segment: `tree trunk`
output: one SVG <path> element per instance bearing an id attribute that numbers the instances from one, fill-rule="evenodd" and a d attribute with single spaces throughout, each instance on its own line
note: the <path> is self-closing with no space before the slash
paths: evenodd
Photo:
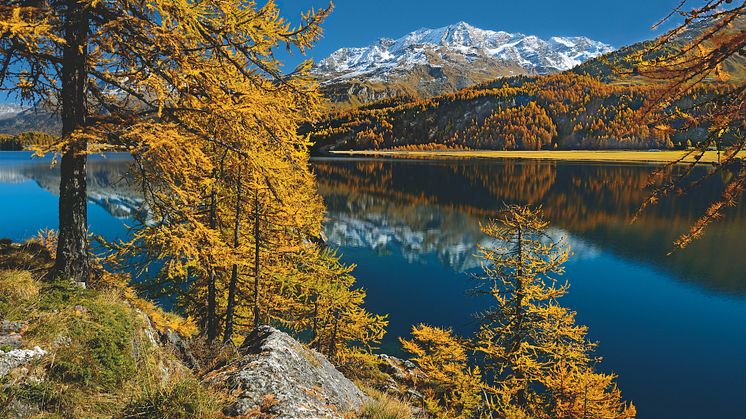
<path id="1" fill-rule="evenodd" d="M 235 307 L 235 299 L 238 277 L 238 266 L 234 263 L 232 267 L 232 273 L 229 286 L 228 298 L 226 312 L 225 326 L 223 342 L 226 343 L 232 338 L 233 330 L 233 322 Z M 236 252 L 238 251 L 240 236 L 239 237 L 241 214 L 242 186 L 241 179 L 241 170 L 239 166 L 238 172 L 237 189 L 235 212 L 234 235 L 234 248 Z"/>
<path id="2" fill-rule="evenodd" d="M 523 272 L 523 253 L 524 249 L 523 238 L 523 228 L 519 226 L 517 232 L 518 265 L 516 271 L 516 299 L 515 303 L 516 317 L 516 324 L 513 348 L 511 352 L 517 351 L 523 339 L 523 323 L 524 313 L 523 304 L 525 289 L 524 291 Z M 517 393 L 516 397 L 519 406 L 525 405 L 526 400 L 528 381 L 521 369 L 515 372 L 517 378 L 524 380 L 524 387 Z"/>
<path id="3" fill-rule="evenodd" d="M 87 157 L 86 153 L 87 143 L 83 140 L 79 140 L 66 147 L 63 153 L 60 166 L 61 172 L 59 198 L 59 234 L 55 265 L 51 272 L 53 276 L 61 276 L 84 282 L 89 279 L 90 271 L 87 234 L 87 200 L 86 169 Z M 85 123 L 85 88 L 87 80 L 87 38 L 89 27 L 87 6 L 75 0 L 65 0 L 64 27 L 66 44 L 63 51 L 62 74 L 62 137 L 68 136 Z"/>
<path id="4" fill-rule="evenodd" d="M 340 318 L 340 314 L 339 311 L 335 310 L 333 315 L 334 321 L 332 333 L 330 339 L 328 355 L 329 359 L 333 362 L 336 358 L 336 354 L 337 350 L 336 343 L 338 331 L 338 327 Z"/>
<path id="5" fill-rule="evenodd" d="M 258 188 L 255 192 L 254 213 L 254 230 L 255 252 L 254 279 L 254 326 L 257 327 L 260 325 L 259 292 L 259 282 L 260 268 L 259 264 L 260 260 L 260 222 Z"/>
<path id="6" fill-rule="evenodd" d="M 214 265 L 211 260 L 211 265 L 209 269 L 207 305 L 207 338 L 209 342 L 213 342 L 218 335 L 216 313 L 216 278 Z M 217 225 L 216 214 L 217 197 L 214 185 L 211 192 L 210 215 L 210 228 L 215 229 Z"/>
<path id="7" fill-rule="evenodd" d="M 314 308 L 313 317 L 312 331 L 315 350 L 321 351 L 321 340 L 319 336 L 318 329 L 318 294 L 314 293 L 313 298 L 313 304 Z"/>

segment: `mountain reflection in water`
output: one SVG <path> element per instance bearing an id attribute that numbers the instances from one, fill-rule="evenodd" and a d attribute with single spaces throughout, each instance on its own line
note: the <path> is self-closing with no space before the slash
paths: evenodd
<path id="1" fill-rule="evenodd" d="M 654 417 L 698 418 L 702 417 L 741 418 L 746 410 L 746 357 L 746 266 L 742 259 L 746 241 L 746 211 L 741 204 L 690 247 L 666 257 L 674 241 L 705 209 L 707 200 L 717 197 L 724 184 L 721 175 L 711 178 L 694 194 L 667 200 L 648 211 L 635 223 L 629 222 L 649 192 L 644 188 L 655 166 L 561 163 L 545 161 L 401 161 L 318 159 L 313 162 L 319 188 L 329 209 L 324 229 L 331 244 L 340 247 L 345 262 L 358 264 L 354 274 L 367 292 L 366 304 L 372 312 L 389 314 L 390 324 L 380 350 L 399 355 L 398 337 L 406 336 L 411 326 L 421 322 L 454 329 L 458 334 L 469 335 L 477 325 L 472 314 L 486 308 L 484 299 L 468 295 L 469 275 L 480 263 L 474 256 L 477 245 L 485 240 L 478 226 L 507 203 L 542 205 L 552 225 L 551 235 L 566 237 L 573 249 L 564 278 L 571 286 L 561 303 L 577 311 L 578 323 L 589 326 L 589 337 L 599 342 L 597 354 L 605 358 L 599 368 L 616 374 L 625 399 L 635 401 L 641 418 Z M 30 153 L 0 153 L 0 236 L 22 241 L 43 228 L 56 228 L 58 169 L 50 169 L 48 160 L 30 160 Z M 143 203 L 136 188 L 126 181 L 130 163 L 125 156 L 92 157 L 89 163 L 89 222 L 91 231 L 109 239 L 126 238 L 126 224 Z"/>
<path id="2" fill-rule="evenodd" d="M 399 161 L 320 159 L 313 162 L 320 189 L 328 209 L 325 231 L 331 243 L 344 247 L 366 247 L 382 254 L 399 251 L 406 260 L 414 262 L 432 254 L 447 268 L 461 272 L 480 266 L 474 256 L 478 244 L 485 240 L 478 226 L 498 211 L 504 203 L 541 204 L 557 236 L 565 236 L 572 246 L 575 258 L 593 256 L 601 248 L 625 258 L 669 271 L 678 278 L 718 292 L 746 295 L 746 266 L 735 263 L 746 246 L 746 213 L 743 205 L 729 212 L 724 220 L 710 228 L 706 235 L 689 248 L 666 256 L 673 249 L 672 244 L 705 210 L 708 202 L 717 197 L 723 186 L 722 178 L 716 176 L 690 195 L 668 199 L 644 212 L 642 217 L 632 224 L 633 217 L 650 191 L 646 186 L 656 166 L 561 163 L 549 161 Z"/>

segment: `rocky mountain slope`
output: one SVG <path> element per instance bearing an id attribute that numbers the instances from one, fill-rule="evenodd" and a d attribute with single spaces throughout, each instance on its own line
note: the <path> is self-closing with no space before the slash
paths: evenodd
<path id="1" fill-rule="evenodd" d="M 359 48 L 342 48 L 319 62 L 313 69 L 314 74 L 321 79 L 325 92 L 334 102 L 362 103 L 397 95 L 410 95 L 420 97 L 429 97 L 458 90 L 484 81 L 507 76 L 552 74 L 570 69 L 590 59 L 612 51 L 612 46 L 583 37 L 552 37 L 546 40 L 531 35 L 479 29 L 464 22 L 435 29 L 419 29 L 398 39 L 380 39 L 376 44 Z"/>
<path id="2" fill-rule="evenodd" d="M 23 109 L 15 105 L 3 105 L 0 109 L 0 134 L 4 134 L 15 135 L 27 132 L 44 132 L 54 135 L 59 133 L 61 129 L 61 122 L 59 117 L 52 113 L 42 110 L 38 111 Z"/>
<path id="3" fill-rule="evenodd" d="M 6 119 L 14 117 L 23 111 L 23 108 L 17 105 L 13 104 L 0 104 L 0 120 Z"/>

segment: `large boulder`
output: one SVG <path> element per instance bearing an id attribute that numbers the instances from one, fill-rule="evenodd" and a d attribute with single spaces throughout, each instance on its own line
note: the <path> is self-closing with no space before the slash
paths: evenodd
<path id="1" fill-rule="evenodd" d="M 239 350 L 240 358 L 209 374 L 207 381 L 225 387 L 234 392 L 236 399 L 223 413 L 230 416 L 240 416 L 265 413 L 277 418 L 342 418 L 361 409 L 367 397 L 349 380 L 340 373 L 323 355 L 306 347 L 285 333 L 268 326 L 262 326 L 250 333 Z"/>

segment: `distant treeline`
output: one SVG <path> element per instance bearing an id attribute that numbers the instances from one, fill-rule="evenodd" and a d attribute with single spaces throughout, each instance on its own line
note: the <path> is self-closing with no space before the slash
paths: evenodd
<path id="1" fill-rule="evenodd" d="M 645 116 L 643 107 L 656 93 L 657 86 L 638 82 L 606 83 L 591 75 L 568 72 L 551 76 L 506 78 L 465 89 L 456 93 L 425 100 L 407 98 L 391 99 L 342 113 L 334 113 L 306 127 L 316 145 L 316 150 L 332 147 L 339 149 L 402 149 L 455 148 L 510 150 L 575 149 L 659 149 L 684 148 L 704 137 L 708 127 L 698 126 L 684 130 L 680 129 L 684 122 L 675 118 L 680 109 L 690 108 L 712 95 L 732 88 L 727 84 L 708 84 L 686 98 L 671 104 L 664 114 Z"/>
<path id="2" fill-rule="evenodd" d="M 50 145 L 55 139 L 54 137 L 46 133 L 40 132 L 26 132 L 16 135 L 0 134 L 0 151 L 17 151 L 28 150 L 31 146 L 38 145 Z"/>

